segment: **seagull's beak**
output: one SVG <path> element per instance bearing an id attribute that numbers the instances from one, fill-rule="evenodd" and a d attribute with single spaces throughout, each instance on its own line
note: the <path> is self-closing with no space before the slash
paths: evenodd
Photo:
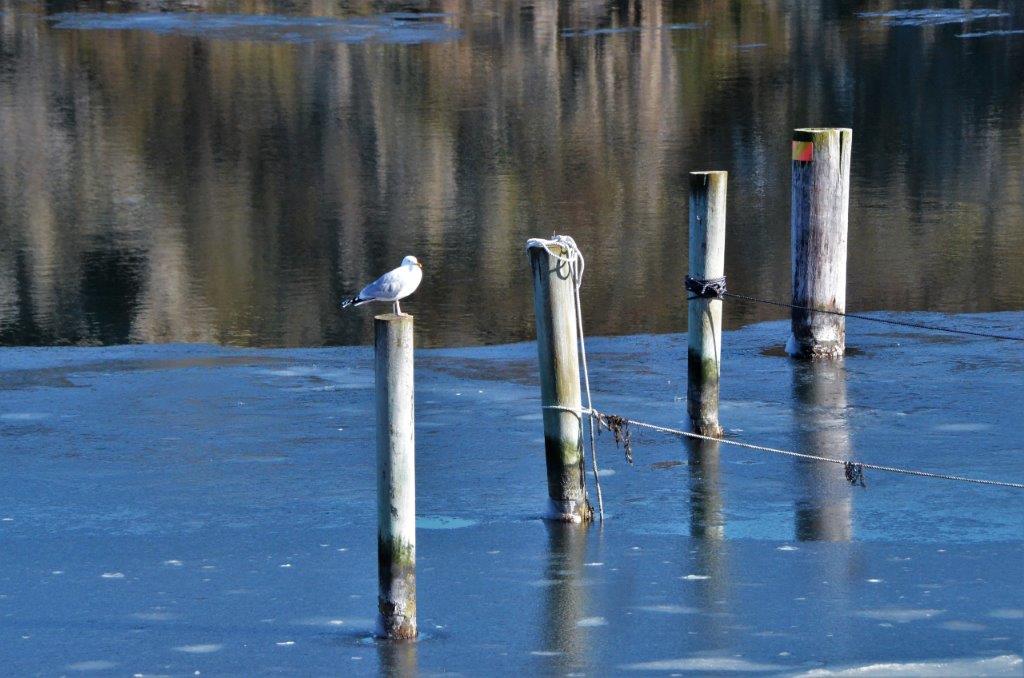
<path id="1" fill-rule="evenodd" d="M 422 269 L 423 268 L 422 263 L 421 264 L 418 260 L 415 265 Z"/>

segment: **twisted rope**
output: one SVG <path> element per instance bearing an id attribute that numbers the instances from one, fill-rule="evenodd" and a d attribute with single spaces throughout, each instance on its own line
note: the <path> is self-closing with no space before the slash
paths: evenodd
<path id="1" fill-rule="evenodd" d="M 695 295 L 687 298 L 688 300 L 701 299 L 721 299 L 726 293 L 726 277 L 706 279 L 695 279 L 686 274 L 684 283 L 687 291 L 691 292 Z"/>
<path id="2" fill-rule="evenodd" d="M 843 465 L 848 475 L 853 475 L 856 480 L 863 481 L 862 473 L 858 473 L 857 469 L 869 469 L 891 473 L 984 485 L 1024 489 L 1024 483 L 1018 483 L 981 479 L 866 463 L 815 455 L 709 436 L 620 417 L 618 418 L 630 425 L 672 435 L 720 443 L 757 451 L 797 458 Z M 578 412 L 570 408 L 559 406 L 547 406 L 546 409 L 553 409 L 571 413 L 581 418 L 585 414 L 596 418 L 603 425 L 611 430 L 607 423 L 611 416 L 592 409 Z"/>
<path id="3" fill-rule="evenodd" d="M 906 321 L 891 320 L 858 314 L 810 307 L 764 299 L 747 295 L 728 292 L 726 286 L 726 278 L 696 279 L 686 274 L 684 281 L 685 289 L 694 295 L 686 297 L 688 300 L 703 299 L 723 299 L 728 298 L 809 312 L 855 319 L 897 326 L 993 339 L 1024 342 L 1024 337 L 960 329 Z"/>
<path id="4" fill-rule="evenodd" d="M 720 297 L 743 300 L 750 302 L 787 308 L 822 314 L 852 318 L 872 322 L 897 326 L 993 339 L 1024 342 L 1024 337 L 968 330 L 904 321 L 891 320 L 858 314 L 822 309 L 763 299 L 747 295 L 738 294 L 725 291 L 724 282 Z"/>

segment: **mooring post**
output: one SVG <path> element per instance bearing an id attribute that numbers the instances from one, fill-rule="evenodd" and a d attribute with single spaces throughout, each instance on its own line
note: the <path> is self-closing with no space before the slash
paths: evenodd
<path id="1" fill-rule="evenodd" d="M 375 367 L 377 442 L 378 543 L 378 603 L 377 636 L 390 639 L 410 639 L 417 635 L 416 606 L 415 547 L 414 374 L 414 323 L 411 315 L 384 314 L 375 317 Z"/>
<path id="2" fill-rule="evenodd" d="M 593 510 L 587 498 L 584 482 L 582 427 L 578 414 L 581 410 L 580 376 L 574 283 L 568 261 L 564 258 L 569 254 L 561 245 L 528 246 L 533 275 L 538 356 L 539 360 L 549 503 L 548 519 L 582 523 L 593 518 Z M 564 407 L 571 411 L 551 410 L 550 406 Z"/>
<path id="3" fill-rule="evenodd" d="M 723 432 L 718 420 L 721 353 L 722 299 L 692 298 L 688 302 L 688 371 L 687 408 L 694 432 L 704 435 L 719 437 Z M 708 281 L 724 277 L 724 265 L 727 181 L 728 173 L 723 171 L 690 172 L 689 225 L 689 276 L 696 281 Z"/>
<path id="4" fill-rule="evenodd" d="M 845 128 L 805 128 L 794 130 L 792 147 L 791 237 L 792 271 L 792 305 L 845 313 L 849 187 L 852 130 Z M 792 356 L 810 358 L 839 358 L 845 352 L 845 317 L 794 309 L 791 315 L 792 333 L 785 350 Z"/>

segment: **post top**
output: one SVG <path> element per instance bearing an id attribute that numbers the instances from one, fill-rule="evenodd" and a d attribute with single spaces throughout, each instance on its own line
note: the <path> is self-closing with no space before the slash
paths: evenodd
<path id="1" fill-rule="evenodd" d="M 405 313 L 398 314 L 392 313 L 378 314 L 374 317 L 375 321 L 386 323 L 401 322 L 412 322 L 415 316 Z"/>
<path id="2" fill-rule="evenodd" d="M 793 131 L 793 140 L 798 141 L 812 141 L 814 137 L 831 134 L 848 135 L 852 135 L 852 129 L 839 127 L 834 128 L 820 127 L 809 127 L 805 128 L 795 128 Z"/>
<path id="3" fill-rule="evenodd" d="M 721 186 L 728 178 L 728 172 L 720 170 L 713 170 L 711 171 L 698 171 L 689 173 L 689 181 L 691 189 L 702 189 L 712 185 Z"/>
<path id="4" fill-rule="evenodd" d="M 526 247 L 527 252 L 534 250 L 545 250 L 550 254 L 555 253 L 559 256 L 564 256 L 568 254 L 568 249 L 563 243 L 556 239 L 549 240 L 541 238 L 531 238 L 527 240 Z"/>

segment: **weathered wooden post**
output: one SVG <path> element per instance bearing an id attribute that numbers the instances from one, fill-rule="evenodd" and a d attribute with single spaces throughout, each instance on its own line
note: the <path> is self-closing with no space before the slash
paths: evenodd
<path id="1" fill-rule="evenodd" d="M 687 407 L 693 430 L 700 434 L 717 437 L 723 434 L 718 418 L 721 353 L 722 299 L 694 298 L 691 290 L 688 305 L 688 371 Z M 689 225 L 689 277 L 699 283 L 724 277 L 724 261 L 726 216 L 727 172 L 723 171 L 690 172 Z"/>
<path id="2" fill-rule="evenodd" d="M 792 305 L 845 313 L 849 187 L 852 130 L 844 128 L 807 128 L 794 130 L 792 149 L 791 235 L 792 271 Z M 786 348 L 789 355 L 807 358 L 840 358 L 845 352 L 845 317 L 794 309 L 791 315 L 792 334 Z"/>
<path id="3" fill-rule="evenodd" d="M 549 504 L 549 519 L 571 522 L 583 522 L 592 520 L 593 511 L 586 494 L 584 479 L 582 428 L 578 413 L 581 409 L 580 376 L 574 283 L 568 262 L 564 258 L 569 253 L 559 244 L 535 245 L 538 241 L 532 241 L 527 245 L 533 273 L 537 344 L 540 373 Z M 551 410 L 548 406 L 560 406 L 572 411 Z"/>
<path id="4" fill-rule="evenodd" d="M 414 343 L 414 323 L 411 315 L 384 314 L 375 317 L 375 375 L 377 432 L 378 552 L 378 603 L 377 636 L 391 639 L 409 639 L 417 636 L 416 603 L 415 549 L 414 373 L 413 365 Z"/>

